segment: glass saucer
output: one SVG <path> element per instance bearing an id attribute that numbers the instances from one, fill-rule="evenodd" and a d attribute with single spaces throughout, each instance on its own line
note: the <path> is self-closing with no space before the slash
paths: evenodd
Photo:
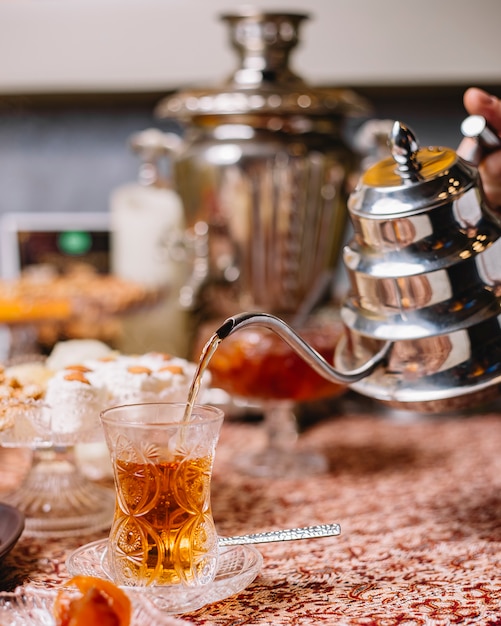
<path id="1" fill-rule="evenodd" d="M 135 588 L 129 587 L 122 587 L 130 594 L 148 598 L 155 608 L 169 614 L 181 614 L 195 611 L 205 606 L 225 599 L 242 591 L 256 578 L 262 566 L 262 557 L 259 551 L 252 546 L 243 545 L 228 547 L 220 547 L 218 568 L 214 581 L 202 587 L 188 588 L 179 586 L 163 587 L 159 586 Z M 79 548 L 69 555 L 66 564 L 69 574 L 73 576 L 78 575 L 95 576 L 112 580 L 107 563 L 107 550 L 108 540 L 104 539 L 87 544 Z"/>

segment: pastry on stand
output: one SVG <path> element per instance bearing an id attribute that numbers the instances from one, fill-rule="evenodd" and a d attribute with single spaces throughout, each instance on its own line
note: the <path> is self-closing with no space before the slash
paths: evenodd
<path id="1" fill-rule="evenodd" d="M 108 527 L 112 519 L 115 500 L 114 490 L 90 480 L 81 470 L 75 456 L 75 444 L 100 441 L 103 437 L 99 418 L 101 410 L 114 404 L 154 401 L 185 402 L 195 370 L 195 365 L 181 358 L 154 352 L 137 355 L 125 355 L 112 350 L 99 341 L 66 341 L 58 344 L 45 362 L 37 362 L 0 368 L 0 444 L 5 447 L 27 447 L 33 450 L 32 466 L 22 485 L 3 499 L 23 512 L 26 518 L 26 532 L 31 535 L 48 536 L 72 536 Z"/>
<path id="2" fill-rule="evenodd" d="M 168 294 L 162 289 L 149 287 L 109 274 L 101 274 L 91 267 L 84 264 L 72 267 L 66 273 L 60 274 L 51 267 L 42 265 L 30 267 L 17 280 L 0 280 L 0 328 L 4 329 L 5 340 L 0 342 L 0 360 L 19 358 L 28 353 L 49 352 L 56 343 L 61 340 L 94 338 L 114 346 L 121 340 L 124 318 L 137 311 L 156 307 Z"/>

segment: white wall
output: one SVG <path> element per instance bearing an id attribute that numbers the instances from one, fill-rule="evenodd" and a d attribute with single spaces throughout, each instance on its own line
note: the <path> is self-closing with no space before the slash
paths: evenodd
<path id="1" fill-rule="evenodd" d="M 217 19 L 220 13 L 238 9 L 242 3 L 231 0 L 0 0 L 0 93 L 7 94 L 42 92 L 164 90 L 188 83 L 205 83 L 219 80 L 233 70 L 236 58 L 228 46 L 226 27 Z M 315 82 L 361 85 L 387 84 L 501 83 L 501 0 L 309 0 L 274 1 L 254 0 L 254 6 L 271 10 L 305 11 L 313 15 L 302 31 L 302 44 L 293 58 L 293 66 L 303 77 Z"/>

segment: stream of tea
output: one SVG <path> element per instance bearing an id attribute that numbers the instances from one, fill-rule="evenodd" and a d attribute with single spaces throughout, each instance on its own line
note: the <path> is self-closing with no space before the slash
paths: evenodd
<path id="1" fill-rule="evenodd" d="M 192 412 L 198 396 L 203 375 L 204 374 L 213 355 L 222 340 L 217 333 L 214 333 L 205 345 L 201 353 L 200 359 L 191 384 L 188 394 L 187 404 L 183 418 L 184 423 L 188 422 L 191 418 Z"/>

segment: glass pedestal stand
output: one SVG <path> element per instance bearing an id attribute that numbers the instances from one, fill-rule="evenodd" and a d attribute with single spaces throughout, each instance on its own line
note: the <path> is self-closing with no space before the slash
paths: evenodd
<path id="1" fill-rule="evenodd" d="M 285 400 L 273 400 L 262 403 L 266 443 L 263 449 L 252 454 L 241 454 L 237 461 L 238 469 L 247 475 L 265 478 L 283 478 L 294 479 L 313 475 L 322 474 L 328 471 L 328 462 L 325 456 L 313 450 L 302 450 L 297 448 L 298 430 L 293 401 Z"/>
<path id="2" fill-rule="evenodd" d="M 6 502 L 14 506 L 25 514 L 25 533 L 34 536 L 75 536 L 88 533 L 109 527 L 113 516 L 115 497 L 114 490 L 96 484 L 86 478 L 80 470 L 75 460 L 74 448 L 70 446 L 34 449 L 32 467 L 20 487 L 2 499 Z"/>
<path id="3" fill-rule="evenodd" d="M 263 449 L 255 453 L 245 454 L 243 446 L 234 462 L 240 471 L 251 476 L 267 478 L 298 478 L 326 473 L 329 468 L 328 460 L 320 451 L 308 450 L 297 441 L 299 435 L 295 411 L 299 402 L 312 402 L 339 396 L 345 392 L 347 385 L 327 380 L 321 376 L 291 347 L 271 328 L 261 326 L 261 320 L 255 325 L 249 322 L 223 338 L 212 355 L 209 365 L 214 386 L 222 388 L 234 398 L 261 408 L 263 415 L 263 433 L 266 439 Z M 308 345 L 329 363 L 333 363 L 335 348 L 345 328 L 338 319 L 337 311 L 327 308 L 308 317 L 297 331 Z"/>
<path id="4" fill-rule="evenodd" d="M 109 527 L 113 517 L 115 501 L 114 489 L 99 485 L 91 480 L 82 472 L 76 459 L 74 446 L 78 443 L 98 441 L 102 435 L 98 416 L 93 416 L 89 419 L 87 428 L 73 433 L 56 434 L 51 432 L 44 419 L 44 408 L 28 408 L 23 410 L 16 407 L 12 426 L 0 432 L 0 445 L 4 447 L 29 448 L 33 451 L 31 466 L 22 483 L 13 491 L 3 496 L 2 500 L 20 510 L 25 516 L 25 534 L 33 536 L 58 537 L 82 535 Z"/>

